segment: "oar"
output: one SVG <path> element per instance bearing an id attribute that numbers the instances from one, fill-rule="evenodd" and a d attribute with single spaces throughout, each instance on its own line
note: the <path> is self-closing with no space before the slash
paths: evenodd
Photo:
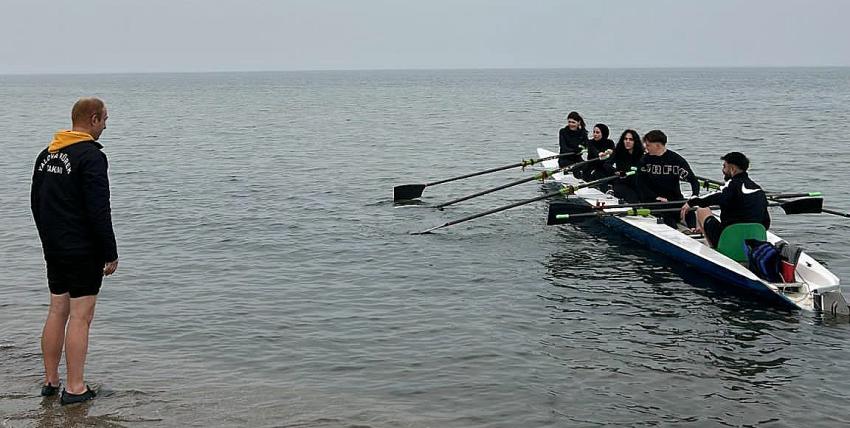
<path id="1" fill-rule="evenodd" d="M 622 177 L 618 176 L 612 176 L 575 186 L 566 186 L 557 191 L 544 194 L 544 195 L 514 203 L 469 216 L 456 220 L 450 221 L 441 225 L 433 227 L 421 232 L 412 232 L 411 234 L 417 235 L 430 233 L 435 230 L 454 225 L 495 213 L 531 203 L 537 201 L 561 195 L 569 195 L 580 189 L 605 183 Z M 629 171 L 625 176 L 633 175 L 635 171 Z"/>
<path id="2" fill-rule="evenodd" d="M 440 209 L 450 205 L 501 190 L 534 180 L 544 180 L 559 172 L 567 173 L 593 162 L 606 159 L 608 157 L 599 157 L 589 160 L 580 162 L 561 168 L 551 171 L 544 171 L 531 177 L 526 178 L 512 182 L 489 189 L 465 196 L 434 206 L 435 208 Z"/>
<path id="3" fill-rule="evenodd" d="M 550 204 L 548 216 L 547 220 L 547 224 L 555 224 L 555 216 L 562 214 L 570 214 L 591 213 L 602 210 L 622 208 L 651 208 L 656 209 L 680 207 L 689 200 L 676 200 L 665 202 L 655 202 L 635 203 L 604 205 L 595 205 L 564 203 L 554 203 Z M 796 193 L 780 194 L 774 195 L 778 198 L 787 198 L 816 197 L 820 196 L 820 192 L 810 192 L 808 193 Z"/>
<path id="4" fill-rule="evenodd" d="M 407 184 L 394 187 L 394 201 L 414 199 L 419 198 L 426 187 L 486 174 L 519 167 L 524 168 L 545 161 L 578 154 L 581 153 L 563 153 L 542 158 L 523 160 L 521 162 L 463 175 L 451 178 L 423 184 Z"/>
<path id="5" fill-rule="evenodd" d="M 703 186 L 708 189 L 712 187 L 717 188 L 725 184 L 725 183 L 707 178 L 698 176 L 696 178 L 700 181 L 702 181 Z M 823 208 L 821 212 L 839 216 L 847 218 L 850 218 L 850 213 L 847 213 L 840 211 L 828 208 Z M 782 195 L 778 195 L 771 192 L 766 192 L 766 198 L 782 202 L 781 201 L 782 198 L 786 198 L 789 196 Z M 821 196 L 821 192 L 813 192 L 817 194 L 810 196 Z"/>
<path id="6" fill-rule="evenodd" d="M 562 224 L 571 222 L 584 220 L 591 217 L 622 216 L 647 216 L 680 211 L 681 208 L 662 208 L 658 209 L 642 208 L 631 208 L 627 210 L 612 212 L 602 210 L 594 212 L 571 214 L 567 213 L 554 215 L 550 212 L 548 224 Z M 771 207 L 778 206 L 782 208 L 787 215 L 795 214 L 820 213 L 822 209 L 823 198 L 804 198 L 786 202 L 767 204 Z M 712 206 L 711 209 L 717 209 L 717 206 Z M 690 209 L 696 211 L 696 207 Z"/>

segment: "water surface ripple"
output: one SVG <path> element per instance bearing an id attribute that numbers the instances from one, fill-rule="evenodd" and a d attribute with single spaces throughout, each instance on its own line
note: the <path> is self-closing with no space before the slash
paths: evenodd
<path id="1" fill-rule="evenodd" d="M 528 175 L 516 170 L 428 188 L 420 204 L 397 206 L 391 202 L 392 186 L 447 177 L 533 157 L 536 146 L 557 148 L 557 132 L 567 111 L 579 109 L 590 123 L 605 122 L 618 134 L 625 127 L 666 130 L 672 148 L 687 157 L 698 173 L 719 177 L 718 156 L 736 149 L 753 158 L 752 176 L 770 190 L 825 192 L 828 206 L 849 211 L 846 139 L 850 117 L 850 69 L 558 70 L 328 72 L 63 76 L 0 76 L 0 142 L 4 150 L 0 186 L 0 427 L 100 426 L 487 427 L 618 426 L 847 426 L 849 322 L 765 307 L 614 234 L 598 223 L 547 228 L 545 203 L 532 204 L 423 237 L 407 233 L 539 193 L 539 185 L 520 186 L 435 212 L 428 206 Z M 67 126 L 68 107 L 81 94 L 101 95 L 108 103 L 111 120 L 102 140 L 110 159 L 114 217 L 121 258 L 119 273 L 105 282 L 93 327 L 87 376 L 102 395 L 89 405 L 66 408 L 37 396 L 41 376 L 39 338 L 47 301 L 43 261 L 28 206 L 32 161 L 56 129 Z M 844 280 L 850 279 L 850 222 L 829 216 L 785 216 L 776 212 L 773 230 L 805 247 Z"/>

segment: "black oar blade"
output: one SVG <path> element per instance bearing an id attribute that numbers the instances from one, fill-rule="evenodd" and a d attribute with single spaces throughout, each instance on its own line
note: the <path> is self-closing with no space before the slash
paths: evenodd
<path id="1" fill-rule="evenodd" d="M 425 184 L 405 184 L 407 185 L 394 186 L 394 201 L 407 200 L 419 198 L 422 194 L 426 186 Z"/>
<path id="2" fill-rule="evenodd" d="M 784 202 L 780 205 L 786 214 L 822 213 L 823 207 L 823 198 L 804 198 L 786 202 Z"/>
<path id="3" fill-rule="evenodd" d="M 567 214 L 571 215 L 574 214 L 589 213 L 594 212 L 594 209 L 588 205 L 565 202 L 554 202 L 549 205 L 549 208 L 547 220 L 547 225 L 551 225 L 562 224 L 570 222 L 568 219 L 562 219 L 556 218 L 560 215 Z"/>

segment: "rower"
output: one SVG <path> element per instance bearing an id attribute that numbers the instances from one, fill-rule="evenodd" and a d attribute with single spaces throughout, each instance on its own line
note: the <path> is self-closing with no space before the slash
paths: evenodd
<path id="1" fill-rule="evenodd" d="M 762 225 L 766 231 L 770 226 L 770 217 L 767 209 L 768 205 L 767 197 L 761 187 L 750 179 L 747 172 L 749 161 L 745 155 L 739 152 L 731 152 L 720 158 L 723 162 L 722 170 L 726 183 L 720 190 L 702 197 L 691 198 L 682 208 L 680 213 L 682 217 L 693 207 L 698 207 L 696 216 L 698 229 L 702 232 L 710 246 L 716 248 L 724 229 L 734 224 L 747 223 L 754 223 Z M 719 205 L 721 212 L 719 221 L 712 213 L 708 206 Z"/>
<path id="2" fill-rule="evenodd" d="M 559 167 L 563 168 L 571 164 L 582 161 L 581 152 L 588 144 L 587 132 L 584 120 L 578 112 L 573 111 L 568 114 L 566 126 L 559 131 L 559 138 L 560 154 L 571 153 L 575 154 L 559 158 Z M 574 175 L 578 178 L 580 178 L 575 171 Z"/>
<path id="3" fill-rule="evenodd" d="M 599 123 L 594 126 L 592 134 L 593 138 L 587 142 L 587 159 L 604 158 L 612 153 L 615 147 L 614 142 L 609 139 L 609 129 L 605 124 Z M 606 172 L 601 161 L 589 164 L 583 168 L 582 177 L 586 182 L 597 180 L 609 176 Z"/>
<path id="4" fill-rule="evenodd" d="M 691 183 L 692 195 L 699 195 L 700 184 L 687 161 L 681 156 L 675 152 L 666 148 L 667 138 L 661 130 L 652 130 L 645 134 L 643 140 L 646 152 L 639 164 L 636 182 L 641 202 L 666 202 L 684 199 L 679 184 L 680 180 Z M 664 223 L 673 228 L 677 227 L 678 217 L 675 212 L 663 216 Z"/>
<path id="5" fill-rule="evenodd" d="M 625 174 L 637 168 L 644 154 L 644 148 L 640 137 L 636 131 L 632 129 L 626 129 L 621 135 L 613 151 L 609 154 L 609 158 L 604 162 L 603 167 L 607 175 L 618 175 L 623 179 L 614 181 L 611 185 L 614 196 L 629 203 L 636 203 L 640 201 L 635 183 L 634 177 L 627 177 Z"/>

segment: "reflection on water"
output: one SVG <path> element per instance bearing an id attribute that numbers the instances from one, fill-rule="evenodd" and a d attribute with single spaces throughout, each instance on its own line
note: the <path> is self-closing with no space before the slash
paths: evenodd
<path id="1" fill-rule="evenodd" d="M 750 394 L 755 391 L 780 390 L 798 380 L 802 373 L 795 369 L 801 362 L 790 347 L 792 342 L 775 333 L 796 334 L 798 323 L 808 315 L 764 307 L 746 296 L 727 294 L 713 281 L 660 255 L 635 246 L 632 242 L 607 229 L 599 221 L 589 221 L 576 225 L 561 226 L 558 236 L 564 241 L 563 246 L 549 256 L 545 262 L 546 278 L 552 286 L 550 294 L 540 296 L 552 320 L 552 332 L 543 343 L 548 350 L 547 354 L 572 370 L 581 371 L 586 379 L 589 371 L 603 378 L 609 373 L 628 378 L 654 378 L 647 388 L 665 378 L 680 383 L 690 378 L 693 394 L 748 403 L 764 402 Z M 694 412 L 686 406 L 660 404 L 653 407 L 653 414 Z M 659 392 L 670 388 L 657 386 Z M 671 324 L 671 318 L 683 321 Z"/>

